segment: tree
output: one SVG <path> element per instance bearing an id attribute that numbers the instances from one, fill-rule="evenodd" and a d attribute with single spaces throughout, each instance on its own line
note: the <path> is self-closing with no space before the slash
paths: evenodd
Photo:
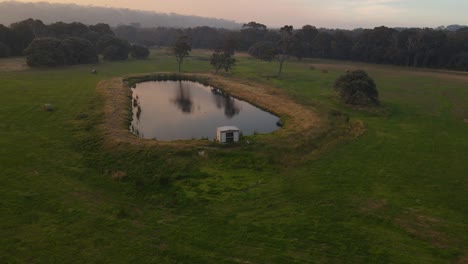
<path id="1" fill-rule="evenodd" d="M 227 72 L 235 65 L 236 61 L 233 56 L 237 47 L 237 43 L 236 39 L 232 36 L 227 36 L 224 41 L 221 47 L 217 48 L 212 55 L 210 63 L 215 68 L 215 74 L 219 73 L 219 70 L 223 69 Z"/>
<path id="2" fill-rule="evenodd" d="M 179 36 L 173 46 L 173 52 L 176 57 L 176 58 L 178 65 L 178 71 L 181 72 L 181 65 L 185 57 L 189 55 L 191 50 L 191 45 L 189 40 L 187 36 L 183 35 Z"/>
<path id="3" fill-rule="evenodd" d="M 277 55 L 278 53 L 276 46 L 273 42 L 269 41 L 260 41 L 262 42 L 258 42 L 251 47 L 248 51 L 249 55 L 253 56 L 255 58 L 266 61 L 270 61 L 274 59 Z"/>
<path id="4" fill-rule="evenodd" d="M 344 75 L 339 77 L 336 81 L 334 85 L 335 90 L 339 93 L 340 98 L 344 103 L 348 104 L 366 106 L 376 106 L 380 105 L 378 97 L 378 92 L 374 81 L 365 71 L 361 70 L 357 70 Z"/>
<path id="5" fill-rule="evenodd" d="M 353 49 L 355 56 L 362 60 L 372 62 L 379 63 L 390 62 L 388 51 L 394 46 L 395 34 L 398 32 L 394 29 L 393 29 L 382 26 L 373 29 L 365 30 L 363 32 L 357 39 L 356 43 Z"/>
<path id="6" fill-rule="evenodd" d="M 312 43 L 313 51 L 314 51 L 314 55 L 323 58 L 329 58 L 331 54 L 333 37 L 329 34 L 326 32 L 319 32 L 314 39 Z"/>
<path id="7" fill-rule="evenodd" d="M 36 38 L 28 47 L 25 51 L 27 58 L 27 64 L 32 67 L 41 67 L 46 66 L 51 67 L 65 65 L 92 63 L 98 62 L 98 58 L 97 53 L 93 44 L 87 40 L 75 37 L 72 37 L 61 40 L 55 38 L 51 38 Z"/>
<path id="8" fill-rule="evenodd" d="M 10 49 L 7 45 L 0 41 L 0 58 L 5 57 L 11 56 L 10 55 Z"/>
<path id="9" fill-rule="evenodd" d="M 131 46 L 131 56 L 136 59 L 145 59 L 149 57 L 150 52 L 148 48 L 144 46 L 136 44 L 135 44 Z"/>
<path id="10" fill-rule="evenodd" d="M 89 30 L 100 34 L 101 35 L 108 35 L 112 36 L 116 35 L 114 33 L 108 24 L 103 23 L 99 23 L 97 24 L 88 26 Z"/>
<path id="11" fill-rule="evenodd" d="M 296 51 L 300 52 L 301 46 L 301 36 L 296 36 L 293 32 L 293 26 L 286 25 L 280 29 L 281 36 L 279 40 L 276 44 L 272 42 L 268 41 L 259 42 L 253 45 L 249 50 L 249 54 L 254 57 L 262 60 L 269 61 L 274 60 L 272 59 L 277 58 L 279 62 L 279 67 L 277 75 L 279 79 L 281 76 L 284 62 L 293 54 L 297 55 Z"/>
<path id="12" fill-rule="evenodd" d="M 336 59 L 349 59 L 350 57 L 351 52 L 353 43 L 350 37 L 347 36 L 344 31 L 340 30 L 338 31 L 337 31 L 332 42 L 332 57 Z"/>
<path id="13" fill-rule="evenodd" d="M 102 54 L 104 60 L 111 60 L 109 61 L 118 60 L 124 60 L 128 59 L 128 56 L 131 48 L 130 44 L 126 41 L 109 35 L 105 35 L 99 39 L 97 43 L 97 47 L 98 53 Z"/>
<path id="14" fill-rule="evenodd" d="M 297 33 L 301 34 L 302 39 L 304 47 L 305 56 L 310 58 L 313 54 L 313 41 L 317 35 L 318 31 L 316 27 L 310 25 L 306 25 L 302 27 L 302 29 Z"/>
<path id="15" fill-rule="evenodd" d="M 85 38 L 92 42 L 92 43 L 96 44 L 99 39 L 103 36 L 114 36 L 114 32 L 111 30 L 109 24 L 99 23 L 97 24 L 88 26 L 89 30 L 86 34 L 83 35 L 83 38 Z"/>
<path id="16" fill-rule="evenodd" d="M 210 49 L 218 48 L 219 44 L 223 42 L 223 35 L 219 33 L 219 30 L 211 27 L 204 26 L 200 27 L 190 28 L 185 30 L 185 34 L 189 37 L 190 41 L 192 47 L 202 47 Z"/>
<path id="17" fill-rule="evenodd" d="M 4 43 L 6 46 L 10 47 L 12 38 L 11 36 L 11 32 L 9 28 L 4 26 L 5 25 L 0 24 L 0 42 Z"/>
<path id="18" fill-rule="evenodd" d="M 98 56 L 95 48 L 93 44 L 89 41 L 85 39 L 76 37 L 70 37 L 61 41 L 60 47 L 63 51 L 65 60 L 65 64 L 70 65 L 78 64 L 97 63 L 98 61 Z"/>
<path id="19" fill-rule="evenodd" d="M 4 26 L 5 25 L 0 24 L 0 58 L 3 57 L 7 57 L 11 55 L 10 40 L 11 42 L 11 33 L 9 28 Z"/>
<path id="20" fill-rule="evenodd" d="M 220 71 L 218 70 L 224 69 L 226 73 L 227 72 L 234 66 L 236 62 L 235 58 L 233 58 L 231 54 L 224 52 L 220 50 L 216 50 L 212 55 L 210 62 L 212 66 L 213 66 L 215 70 L 215 74 L 216 74 Z"/>
<path id="21" fill-rule="evenodd" d="M 13 55 L 22 55 L 24 50 L 35 38 L 47 36 L 47 29 L 41 20 L 26 19 L 22 21 L 14 23 L 10 25 L 11 38 L 12 38 L 11 42 L 10 47 L 12 51 Z"/>
<path id="22" fill-rule="evenodd" d="M 265 40 L 265 35 L 266 35 L 268 31 L 266 25 L 252 21 L 243 25 L 241 31 L 241 36 L 240 46 L 242 50 L 246 50 L 248 49 L 257 42 Z"/>
<path id="23" fill-rule="evenodd" d="M 36 67 L 47 66 L 51 67 L 63 65 L 65 64 L 65 56 L 61 46 L 61 40 L 54 38 L 37 38 L 25 49 L 25 53 L 27 56 L 27 64 L 32 67 Z"/>
<path id="24" fill-rule="evenodd" d="M 454 55 L 448 64 L 449 67 L 457 70 L 468 71 L 468 52 L 463 52 L 456 55 Z"/>
<path id="25" fill-rule="evenodd" d="M 124 39 L 128 41 L 132 42 L 137 40 L 138 30 L 137 28 L 129 25 L 118 25 L 114 30 L 117 37 Z"/>
<path id="26" fill-rule="evenodd" d="M 60 21 L 49 25 L 47 27 L 52 36 L 59 38 L 74 37 L 83 37 L 90 31 L 88 27 L 88 26 L 78 22 L 66 23 Z"/>
<path id="27" fill-rule="evenodd" d="M 293 28 L 293 26 L 290 26 L 286 25 L 280 29 L 281 38 L 277 45 L 279 65 L 278 74 L 278 78 L 281 77 L 283 66 L 284 61 L 288 59 L 293 50 L 293 48 L 295 44 L 296 43 L 300 44 L 300 39 L 294 39 Z"/>

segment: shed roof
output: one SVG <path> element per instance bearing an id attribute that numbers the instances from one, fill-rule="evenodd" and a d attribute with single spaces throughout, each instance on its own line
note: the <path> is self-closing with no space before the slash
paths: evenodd
<path id="1" fill-rule="evenodd" d="M 234 131 L 239 131 L 239 128 L 235 126 L 221 126 L 223 127 L 218 127 L 217 130 L 219 132 Z"/>

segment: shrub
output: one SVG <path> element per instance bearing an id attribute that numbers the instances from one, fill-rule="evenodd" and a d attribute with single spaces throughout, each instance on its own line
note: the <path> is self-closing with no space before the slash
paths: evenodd
<path id="1" fill-rule="evenodd" d="M 132 58 L 139 59 L 147 59 L 150 53 L 149 49 L 147 47 L 140 45 L 135 44 L 131 46 L 131 54 Z"/>
<path id="2" fill-rule="evenodd" d="M 361 70 L 357 70 L 349 73 L 345 75 L 339 77 L 335 82 L 334 87 L 337 91 L 342 101 L 347 104 L 367 106 L 376 106 L 380 104 L 378 97 L 378 92 L 374 81 L 365 71 Z"/>

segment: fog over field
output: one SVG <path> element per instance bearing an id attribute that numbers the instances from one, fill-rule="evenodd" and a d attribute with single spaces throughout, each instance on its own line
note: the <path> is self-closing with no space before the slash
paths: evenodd
<path id="1" fill-rule="evenodd" d="M 44 2 L 34 3 L 26 3 L 9 1 L 7 2 L 0 2 L 0 24 L 6 25 L 29 18 L 39 19 L 48 24 L 60 21 L 67 22 L 73 22 L 78 21 L 87 24 L 105 23 L 114 26 L 121 24 L 128 24 L 137 23 L 144 27 L 154 27 L 158 26 L 167 27 L 188 27 L 207 26 L 221 28 L 233 29 L 240 28 L 240 24 L 230 20 L 182 15 L 171 13 L 172 14 L 116 8 L 111 8 L 91 6 L 85 6 L 73 4 L 53 4 Z"/>
<path id="2" fill-rule="evenodd" d="M 468 1 L 462 0 L 447 0 L 441 1 L 429 0 L 332 0 L 326 1 L 304 0 L 238 0 L 234 1 L 202 0 L 193 1 L 179 0 L 140 0 L 136 1 L 118 0 L 15 0 L 16 3 L 22 3 L 33 2 L 41 5 L 24 5 L 11 10 L 6 10 L 4 4 L 0 6 L 0 23 L 11 22 L 38 15 L 46 22 L 55 22 L 60 19 L 68 21 L 85 19 L 94 24 L 100 18 L 105 23 L 113 25 L 120 23 L 124 24 L 139 22 L 145 26 L 165 26 L 170 25 L 175 27 L 188 26 L 195 27 L 201 25 L 230 28 L 238 26 L 233 21 L 241 24 L 252 21 L 259 22 L 266 25 L 270 28 L 279 28 L 285 25 L 292 25 L 296 28 L 309 24 L 317 27 L 349 29 L 360 28 L 372 28 L 382 26 L 393 27 L 427 27 L 432 28 L 454 24 L 467 25 L 468 21 L 465 10 L 468 10 Z M 50 13 L 43 9 L 51 8 L 43 2 L 69 4 L 73 6 L 54 6 L 55 11 Z M 74 4 L 92 7 L 102 7 L 92 10 L 78 7 Z M 147 11 L 152 13 L 132 12 L 127 9 Z M 126 10 L 107 10 L 102 8 L 121 8 Z M 0 4 L 6 2 L 12 5 L 11 0 L 0 0 Z M 207 17 L 225 19 L 225 20 L 202 19 Z M 178 14 L 183 16 L 174 15 L 168 16 L 164 14 Z M 160 13 L 156 16 L 153 12 Z"/>

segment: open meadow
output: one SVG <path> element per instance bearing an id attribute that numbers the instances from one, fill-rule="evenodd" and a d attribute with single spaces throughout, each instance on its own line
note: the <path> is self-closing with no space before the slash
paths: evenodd
<path id="1" fill-rule="evenodd" d="M 198 156 L 199 147 L 107 144 L 99 125 L 103 123 L 103 98 L 95 90 L 99 81 L 142 73 L 177 71 L 176 59 L 157 49 L 148 60 L 134 60 L 47 69 L 29 69 L 22 58 L 0 59 L 0 259 L 5 263 L 468 263 L 468 73 L 415 69 L 391 66 L 309 59 L 285 62 L 282 79 L 268 78 L 277 70 L 277 63 L 262 62 L 244 55 L 236 56 L 238 64 L 226 78 L 235 82 L 255 82 L 275 88 L 299 104 L 323 117 L 322 133 L 297 133 L 282 138 L 278 134 L 249 136 L 250 143 L 232 147 L 219 147 L 213 143 L 204 148 L 206 155 Z M 376 82 L 384 109 L 368 111 L 342 106 L 334 96 L 333 82 L 348 69 L 365 69 Z M 195 50 L 181 67 L 189 73 L 210 73 L 208 52 Z M 363 125 L 364 130 L 354 136 L 347 135 L 346 119 Z M 52 103 L 56 111 L 48 112 L 41 109 L 44 103 Z M 89 74 L 94 67 L 99 74 Z"/>

